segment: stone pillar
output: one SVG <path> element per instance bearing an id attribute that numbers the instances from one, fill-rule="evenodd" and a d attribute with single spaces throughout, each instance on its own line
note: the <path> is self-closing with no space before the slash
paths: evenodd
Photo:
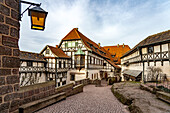
<path id="1" fill-rule="evenodd" d="M 18 109 L 19 103 L 19 97 L 17 92 L 19 89 L 19 65 L 20 67 L 19 50 L 18 44 L 19 36 L 19 22 L 18 18 L 19 8 L 19 0 L 0 0 L 0 113 L 3 113 L 14 112 Z"/>

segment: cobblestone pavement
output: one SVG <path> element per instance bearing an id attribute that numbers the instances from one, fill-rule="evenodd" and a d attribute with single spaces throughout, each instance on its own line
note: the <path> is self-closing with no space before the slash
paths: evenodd
<path id="1" fill-rule="evenodd" d="M 95 85 L 88 85 L 84 87 L 84 91 L 83 92 L 69 97 L 62 101 L 45 108 L 38 111 L 35 113 L 129 113 L 125 108 L 125 106 L 119 102 L 116 98 L 112 93 L 110 89 L 112 87 L 107 85 L 102 82 L 102 87 L 95 87 Z"/>

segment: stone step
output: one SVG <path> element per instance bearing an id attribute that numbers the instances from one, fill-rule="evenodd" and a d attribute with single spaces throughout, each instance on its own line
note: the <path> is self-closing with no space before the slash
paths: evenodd
<path id="1" fill-rule="evenodd" d="M 34 112 L 40 109 L 50 105 L 59 101 L 62 100 L 66 99 L 66 93 L 65 92 L 61 92 L 63 93 L 56 94 L 42 99 L 31 102 L 27 104 L 25 104 L 19 107 L 19 113 L 29 113 Z"/>

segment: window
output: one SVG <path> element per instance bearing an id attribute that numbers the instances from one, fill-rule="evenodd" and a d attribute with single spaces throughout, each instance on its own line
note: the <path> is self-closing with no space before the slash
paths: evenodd
<path id="1" fill-rule="evenodd" d="M 58 88 L 60 85 L 60 81 L 58 84 Z"/>
<path id="2" fill-rule="evenodd" d="M 65 47 L 68 47 L 68 43 L 65 43 Z"/>
<path id="3" fill-rule="evenodd" d="M 49 54 L 49 49 L 47 49 L 46 52 L 46 54 Z"/>
<path id="4" fill-rule="evenodd" d="M 93 64 L 95 64 L 95 57 L 93 60 Z"/>
<path id="5" fill-rule="evenodd" d="M 78 42 L 75 42 L 75 46 L 78 47 Z"/>
<path id="6" fill-rule="evenodd" d="M 92 63 L 91 59 L 92 60 L 90 55 L 90 64 Z"/>
<path id="7" fill-rule="evenodd" d="M 106 66 L 106 63 L 103 63 L 103 66 Z"/>
<path id="8" fill-rule="evenodd" d="M 33 62 L 27 62 L 27 66 L 33 66 Z"/>
<path id="9" fill-rule="evenodd" d="M 72 43 L 70 42 L 68 42 L 68 47 L 72 47 Z"/>
<path id="10" fill-rule="evenodd" d="M 149 47 L 148 48 L 148 53 L 153 53 L 154 51 L 154 50 L 153 46 Z"/>
<path id="11" fill-rule="evenodd" d="M 65 60 L 63 63 L 63 68 L 65 68 Z"/>
<path id="12" fill-rule="evenodd" d="M 115 55 L 111 55 L 113 59 L 115 56 Z"/>
<path id="13" fill-rule="evenodd" d="M 65 85 L 66 83 L 66 81 L 64 81 L 63 80 L 62 85 Z"/>
<path id="14" fill-rule="evenodd" d="M 75 75 L 71 75 L 70 80 L 73 81 L 75 80 Z"/>
<path id="15" fill-rule="evenodd" d="M 61 61 L 59 61 L 59 68 L 61 68 Z"/>

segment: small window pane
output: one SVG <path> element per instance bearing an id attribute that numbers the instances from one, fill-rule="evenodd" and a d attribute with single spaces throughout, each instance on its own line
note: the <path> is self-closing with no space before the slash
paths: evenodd
<path id="1" fill-rule="evenodd" d="M 78 42 L 75 42 L 75 46 L 78 47 Z"/>
<path id="2" fill-rule="evenodd" d="M 68 42 L 68 47 L 72 47 L 72 43 L 70 42 Z"/>
<path id="3" fill-rule="evenodd" d="M 68 43 L 65 43 L 65 47 L 68 47 Z"/>
<path id="4" fill-rule="evenodd" d="M 153 53 L 154 50 L 152 46 L 150 47 L 148 47 L 148 53 Z"/>
<path id="5" fill-rule="evenodd" d="M 46 52 L 46 54 L 49 54 L 49 49 L 47 49 Z"/>

